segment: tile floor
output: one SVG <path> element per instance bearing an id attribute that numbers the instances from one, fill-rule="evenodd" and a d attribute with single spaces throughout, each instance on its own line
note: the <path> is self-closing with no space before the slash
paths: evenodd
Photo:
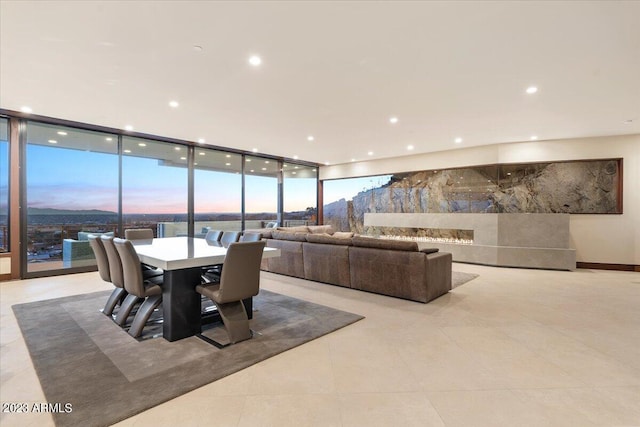
<path id="1" fill-rule="evenodd" d="M 640 426 L 640 273 L 587 270 L 563 272 L 497 268 L 454 263 L 454 270 L 477 273 L 481 276 L 426 305 L 263 272 L 262 288 L 364 315 L 366 319 L 201 388 L 131 418 L 117 426 L 493 426 Z M 59 277 L 0 283 L 1 319 L 1 373 L 0 396 L 2 402 L 46 402 L 10 306 L 14 304 L 110 288 L 94 272 Z M 54 424 L 47 414 L 1 414 L 1 426 L 46 426 Z"/>

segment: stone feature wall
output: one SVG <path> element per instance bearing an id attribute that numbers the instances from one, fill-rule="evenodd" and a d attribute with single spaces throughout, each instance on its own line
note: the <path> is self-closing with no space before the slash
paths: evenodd
<path id="1" fill-rule="evenodd" d="M 492 165 L 453 169 L 412 172 L 392 175 L 387 183 L 360 192 L 350 200 L 342 199 L 324 206 L 324 223 L 333 225 L 335 229 L 365 234 L 388 234 L 364 229 L 364 213 L 573 213 L 602 214 L 621 213 L 621 202 L 618 198 L 621 179 L 621 160 L 599 160 L 518 164 Z"/>

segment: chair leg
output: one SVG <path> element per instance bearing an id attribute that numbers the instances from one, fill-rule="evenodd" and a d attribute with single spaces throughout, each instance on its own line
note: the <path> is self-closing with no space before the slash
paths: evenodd
<path id="1" fill-rule="evenodd" d="M 140 298 L 132 294 L 128 294 L 121 306 L 115 319 L 115 323 L 122 327 L 125 325 L 126 321 L 130 314 L 134 306 L 139 302 Z"/>
<path id="2" fill-rule="evenodd" d="M 237 343 L 251 338 L 252 334 L 249 325 L 248 317 L 244 306 L 241 301 L 224 304 L 216 304 L 231 343 Z"/>
<path id="3" fill-rule="evenodd" d="M 122 298 L 128 293 L 122 288 L 118 288 L 116 287 L 111 294 L 105 305 L 102 313 L 110 317 L 113 313 L 113 311 L 118 303 L 121 302 Z"/>
<path id="4" fill-rule="evenodd" d="M 140 336 L 144 327 L 150 316 L 153 312 L 162 302 L 162 295 L 152 295 L 154 296 L 147 297 L 138 310 L 130 327 L 128 333 L 135 338 Z"/>

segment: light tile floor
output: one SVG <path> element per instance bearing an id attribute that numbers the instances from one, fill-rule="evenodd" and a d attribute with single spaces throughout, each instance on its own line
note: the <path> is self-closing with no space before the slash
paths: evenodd
<path id="1" fill-rule="evenodd" d="M 117 424 L 130 426 L 433 426 L 640 426 L 640 273 L 587 270 L 568 272 L 497 268 L 454 263 L 454 270 L 481 274 L 477 278 L 429 304 L 416 303 L 263 272 L 262 288 L 364 315 L 366 319 L 177 398 Z M 59 277 L 0 283 L 1 317 L 1 378 L 0 395 L 2 402 L 46 402 L 11 309 L 12 304 L 111 288 L 93 272 Z M 1 426 L 41 426 L 54 425 L 47 414 L 1 414 Z"/>

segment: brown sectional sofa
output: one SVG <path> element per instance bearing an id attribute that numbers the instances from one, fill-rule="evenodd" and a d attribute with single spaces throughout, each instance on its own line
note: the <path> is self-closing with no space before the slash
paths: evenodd
<path id="1" fill-rule="evenodd" d="M 267 246 L 281 249 L 281 256 L 263 260 L 262 265 L 263 270 L 325 283 L 426 303 L 448 292 L 451 288 L 451 275 L 452 257 L 450 253 L 439 252 L 435 249 L 419 251 L 416 243 L 358 236 L 352 237 L 337 237 L 327 234 L 314 234 L 300 227 L 263 232 L 263 237 L 267 239 Z M 331 231 L 325 228 L 321 230 Z"/>

